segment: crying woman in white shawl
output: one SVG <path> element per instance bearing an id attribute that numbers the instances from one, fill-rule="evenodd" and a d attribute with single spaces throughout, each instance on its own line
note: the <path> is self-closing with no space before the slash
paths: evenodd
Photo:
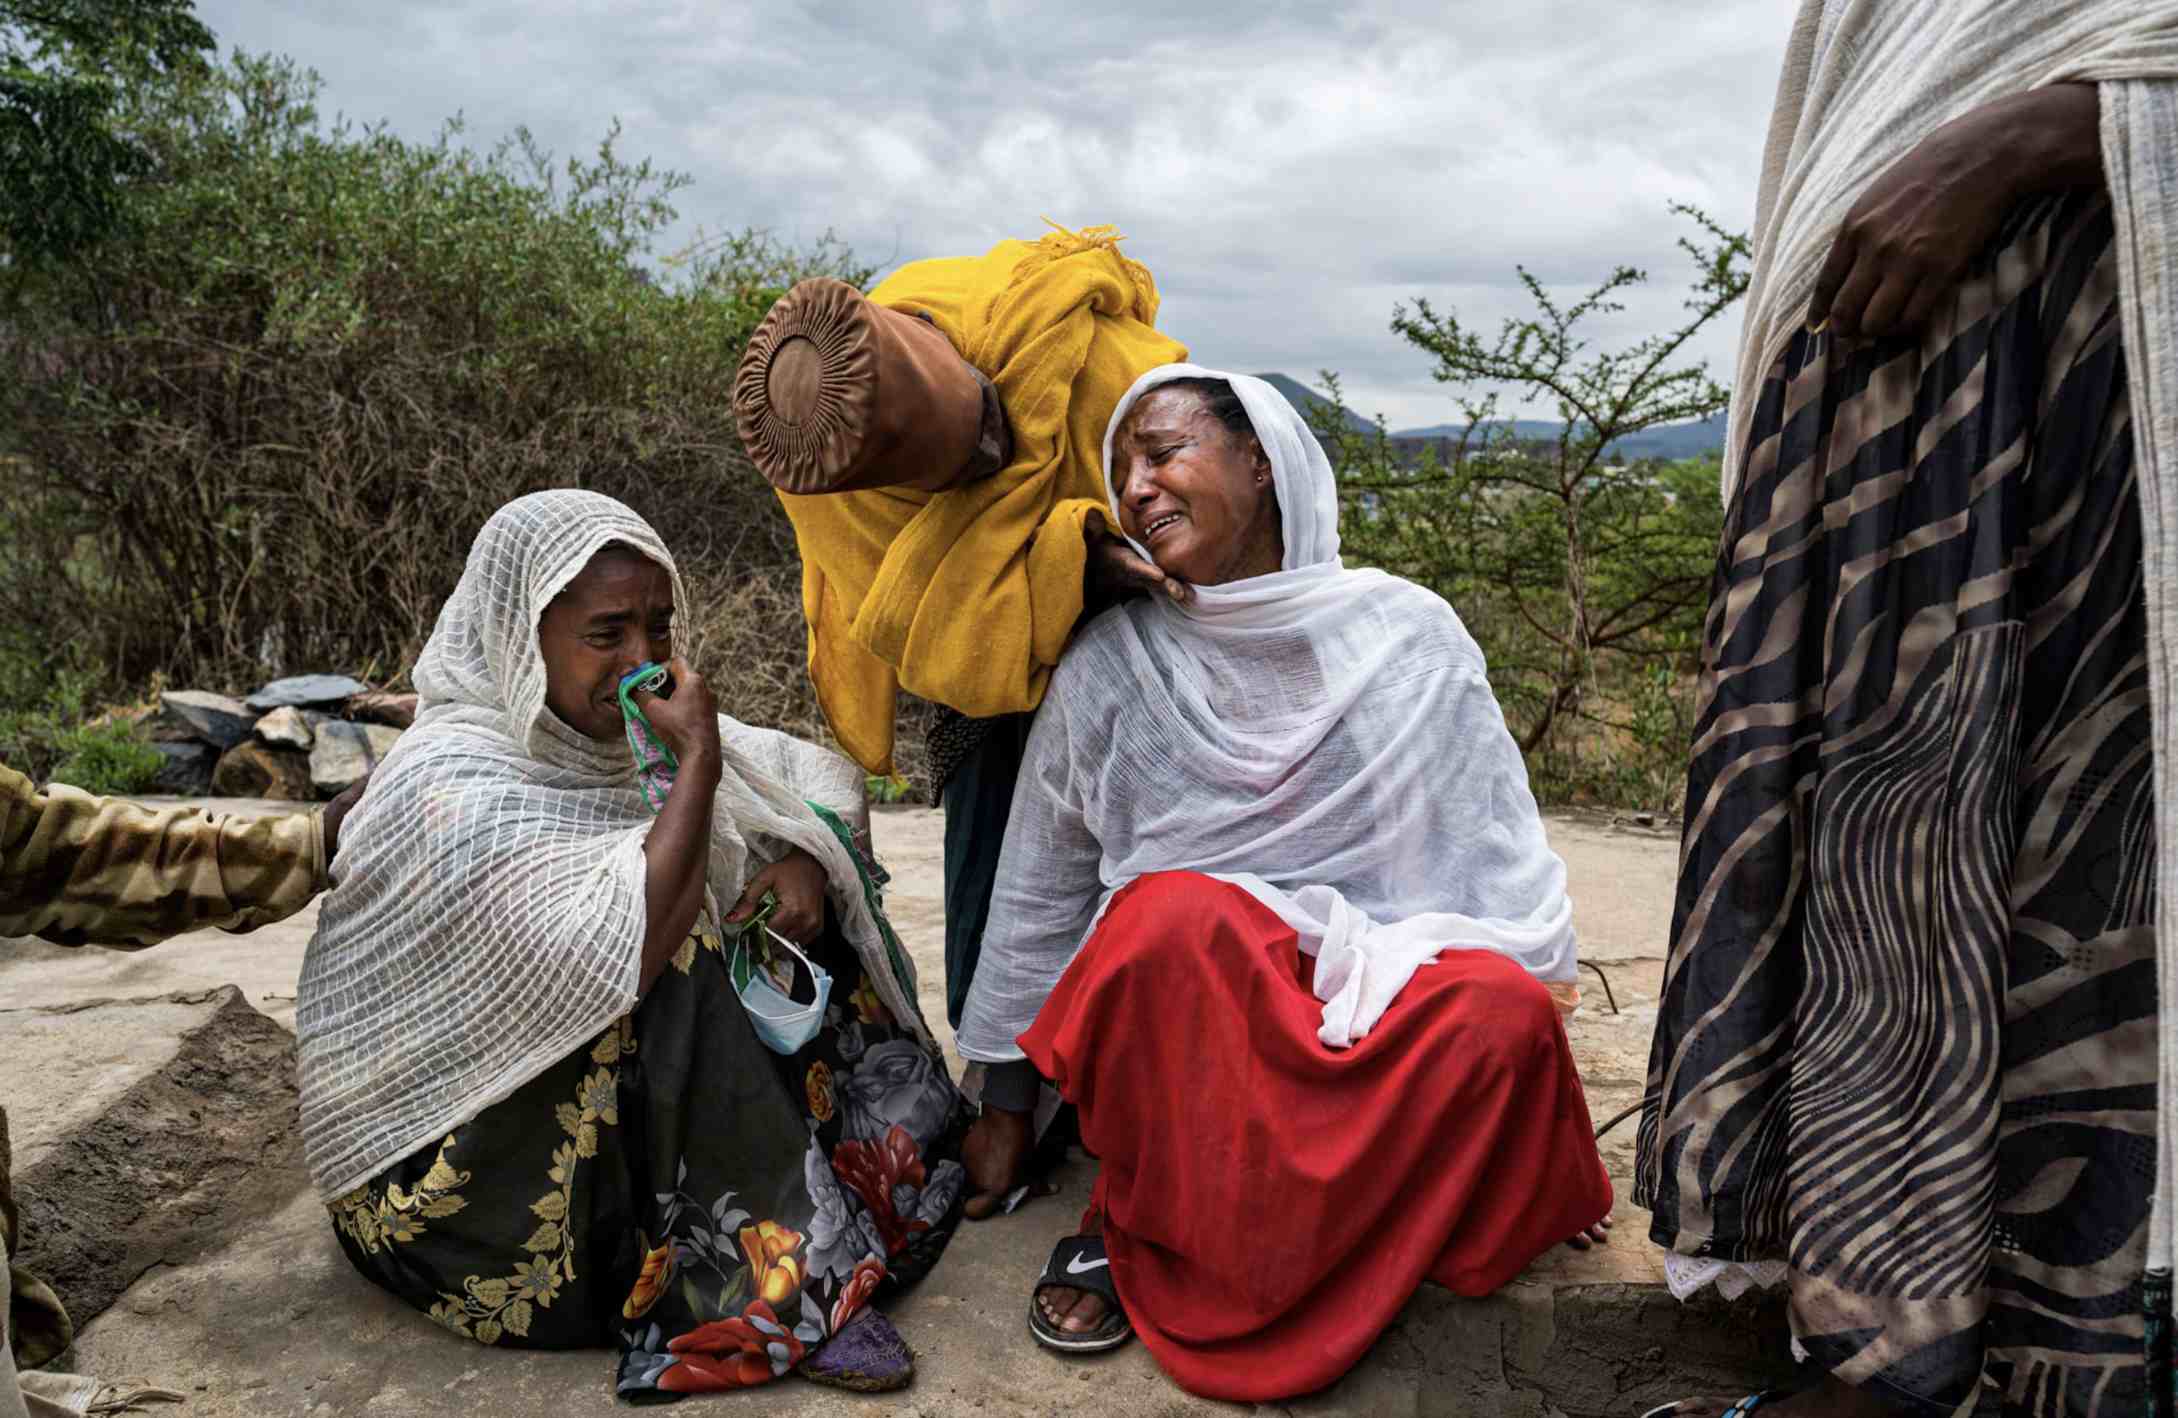
<path id="1" fill-rule="evenodd" d="M 1563 863 L 1549 850 L 1520 758 L 1486 680 L 1482 656 L 1450 608 L 1431 592 L 1379 572 L 1341 569 L 1331 468 L 1296 411 L 1264 382 L 1175 364 L 1145 374 L 1116 408 L 1105 442 L 1112 515 L 1136 550 L 1192 591 L 1123 605 L 1092 622 L 1066 652 L 1033 728 L 1014 798 L 981 958 L 957 1040 L 963 1056 L 988 1065 L 983 1114 L 969 1144 L 976 1185 L 987 1194 L 1015 1183 L 1039 1074 L 1078 1107 L 1083 1144 L 1102 1164 L 1083 1234 L 1061 1242 L 1029 1303 L 1036 1338 L 1061 1351 L 1108 1349 L 1138 1330 L 1165 1371 L 1188 1390 L 1224 1399 L 1270 1401 L 1322 1388 L 1356 1362 L 1426 1276 L 1470 1296 L 1500 1287 L 1549 1245 L 1591 1234 L 1613 1203 L 1552 991 L 1571 996 L 1576 957 Z"/>
<path id="2" fill-rule="evenodd" d="M 878 876 L 855 845 L 864 810 L 860 772 L 835 754 L 716 715 L 704 681 L 673 653 L 688 611 L 672 558 L 648 523 L 609 497 L 561 490 L 510 502 L 488 521 L 413 673 L 423 709 L 349 821 L 299 989 L 298 1022 L 305 1155 L 346 1254 L 362 1274 L 460 1334 L 485 1344 L 618 1348 L 617 1391 L 646 1399 L 759 1384 L 791 1371 L 851 1388 L 898 1387 L 911 1375 L 909 1352 L 870 1302 L 927 1271 L 941 1254 L 959 1211 L 964 1110 L 917 1008 L 910 966 L 879 909 Z M 622 696 L 624 678 L 647 662 L 670 663 L 672 683 Z"/>

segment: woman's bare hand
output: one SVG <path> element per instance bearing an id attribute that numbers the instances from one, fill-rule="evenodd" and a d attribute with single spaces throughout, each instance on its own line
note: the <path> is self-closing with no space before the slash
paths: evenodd
<path id="1" fill-rule="evenodd" d="M 2092 85 L 2059 84 L 1994 101 L 1938 129 L 1869 185 L 1842 225 L 1809 300 L 1809 324 L 1851 338 L 1909 334 L 1922 328 L 1998 230 L 2010 208 L 2029 195 L 2100 180 L 2099 104 Z"/>
<path id="2" fill-rule="evenodd" d="M 1092 600 L 1109 604 L 1132 594 L 1163 594 L 1183 604 L 1193 593 L 1187 583 L 1169 575 L 1134 551 L 1124 539 L 1114 534 L 1102 515 L 1092 512 L 1086 517 L 1088 591 Z"/>
<path id="3" fill-rule="evenodd" d="M 671 697 L 662 697 L 651 691 L 637 691 L 632 697 L 655 732 L 685 767 L 692 761 L 716 764 L 721 751 L 715 699 L 707 684 L 682 657 L 676 656 L 668 666 L 673 686 Z"/>
<path id="4" fill-rule="evenodd" d="M 748 882 L 738 902 L 726 916 L 726 924 L 738 924 L 753 915 L 767 892 L 776 893 L 778 904 L 769 921 L 770 928 L 797 945 L 807 945 L 818 937 L 824 925 L 827 874 L 822 864 L 806 851 L 796 846 L 784 859 L 757 872 Z"/>

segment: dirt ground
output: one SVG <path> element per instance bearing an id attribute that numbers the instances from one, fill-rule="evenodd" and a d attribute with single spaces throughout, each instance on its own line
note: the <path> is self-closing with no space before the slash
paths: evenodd
<path id="1" fill-rule="evenodd" d="M 74 1364 L 101 1375 L 140 1374 L 190 1394 L 183 1415 L 503 1412 L 551 1406 L 570 1417 L 612 1411 L 605 1355 L 486 1352 L 445 1334 L 360 1281 L 340 1258 L 288 1140 L 274 1141 L 257 1166 L 246 1204 L 154 1257 L 78 1341 Z M 1625 1121 L 1602 1144 L 1619 1196 L 1612 1244 L 1586 1254 L 1556 1250 L 1491 1301 L 1460 1301 L 1428 1286 L 1355 1373 L 1327 1393 L 1262 1412 L 1582 1415 L 1641 1411 L 1699 1381 L 1728 1383 L 1752 1364 L 1749 1311 L 1677 1306 L 1661 1289 L 1660 1256 L 1644 1238 L 1647 1217 L 1626 1205 L 1635 1126 Z M 1165 1380 L 1138 1344 L 1098 1362 L 1062 1361 L 1031 1344 L 1023 1322 L 1031 1282 L 1054 1239 L 1073 1228 L 1093 1165 L 1076 1155 L 1061 1175 L 1062 1195 L 995 1222 L 964 1226 L 938 1273 L 891 1311 L 922 1360 L 916 1386 L 896 1398 L 860 1400 L 801 1384 L 765 1392 L 766 1415 L 834 1412 L 842 1403 L 904 1413 L 1173 1415 L 1238 1409 L 1189 1397 Z M 165 1066 L 167 1027 L 146 1014 L 135 1028 L 86 1021 L 70 1036 L 63 1011 L 92 999 L 155 1002 L 232 983 L 255 1009 L 291 1030 L 296 982 L 316 909 L 250 935 L 201 932 L 140 953 L 68 949 L 25 940 L 0 940 L 0 1027 L 14 1084 L 0 1087 L 19 1136 L 51 1147 L 138 1071 Z M 1598 1125 L 1639 1100 L 1670 909 L 1676 835 L 1598 816 L 1552 818 L 1552 842 L 1568 863 L 1584 959 L 1605 971 L 1616 1011 L 1594 971 L 1583 971 L 1587 1003 L 1570 1028 Z M 926 1014 L 951 1049 L 942 1003 L 942 815 L 930 809 L 879 809 L 873 836 L 893 880 L 886 903 L 918 969 Z M 226 810 L 267 811 L 278 805 L 234 802 Z"/>

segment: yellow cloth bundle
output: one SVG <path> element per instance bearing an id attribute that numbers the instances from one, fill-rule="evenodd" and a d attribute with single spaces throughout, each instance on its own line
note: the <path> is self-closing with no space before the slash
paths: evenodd
<path id="1" fill-rule="evenodd" d="M 1159 299 L 1149 271 L 1121 254 L 1110 227 L 1056 231 L 1035 242 L 1003 241 L 980 258 L 927 260 L 904 266 L 870 293 L 877 304 L 930 317 L 965 360 L 993 381 L 1013 437 L 1013 461 L 993 476 L 932 495 L 904 487 L 815 496 L 779 494 L 800 542 L 811 677 L 838 742 L 870 773 L 892 772 L 895 694 L 899 688 L 978 717 L 1034 709 L 1082 609 L 1086 516 L 1103 510 L 1102 439 L 1112 410 L 1140 373 L 1188 357 L 1184 347 L 1153 329 Z"/>

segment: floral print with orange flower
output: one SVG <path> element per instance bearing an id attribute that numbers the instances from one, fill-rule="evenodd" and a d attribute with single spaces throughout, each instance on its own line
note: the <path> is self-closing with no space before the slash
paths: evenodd
<path id="1" fill-rule="evenodd" d="M 673 1276 L 675 1248 L 669 1237 L 662 1245 L 646 1250 L 640 1273 L 623 1307 L 623 1317 L 632 1320 L 647 1314 Z"/>
<path id="2" fill-rule="evenodd" d="M 836 1098 L 833 1072 L 826 1062 L 820 1059 L 811 1064 L 805 1078 L 805 1095 L 810 1115 L 819 1123 L 829 1122 L 836 1113 Z"/>
<path id="3" fill-rule="evenodd" d="M 680 1360 L 658 1375 L 655 1387 L 666 1392 L 702 1392 L 754 1386 L 785 1374 L 805 1356 L 805 1346 L 764 1300 L 750 1302 L 739 1316 L 709 1323 L 669 1340 L 668 1349 Z"/>
<path id="4" fill-rule="evenodd" d="M 750 1287 L 759 1299 L 773 1306 L 782 1306 L 799 1292 L 804 1271 L 801 1259 L 796 1253 L 805 1240 L 802 1235 L 771 1220 L 765 1220 L 755 1225 L 741 1228 L 738 1239 L 750 1268 Z"/>

